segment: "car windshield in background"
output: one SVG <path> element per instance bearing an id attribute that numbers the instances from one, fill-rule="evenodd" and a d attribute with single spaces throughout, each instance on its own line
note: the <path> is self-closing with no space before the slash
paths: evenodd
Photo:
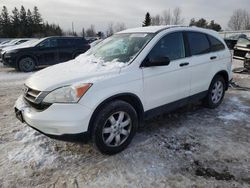
<path id="1" fill-rule="evenodd" d="M 99 58 L 104 61 L 106 62 L 110 62 L 114 61 L 123 62 L 125 63 L 131 61 L 143 48 L 149 41 L 153 38 L 154 34 L 140 33 L 132 33 L 128 34 L 117 34 L 110 37 L 100 43 L 91 49 L 87 54 L 88 55 L 93 55 L 97 58 Z"/>

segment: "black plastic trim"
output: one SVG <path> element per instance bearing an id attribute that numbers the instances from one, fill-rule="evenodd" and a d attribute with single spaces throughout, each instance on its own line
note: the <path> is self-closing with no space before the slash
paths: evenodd
<path id="1" fill-rule="evenodd" d="M 88 142 L 90 138 L 88 132 L 79 133 L 75 134 L 69 134 L 57 135 L 53 135 L 45 133 L 36 128 L 34 128 L 34 127 L 30 125 L 25 122 L 27 125 L 40 133 L 50 138 L 57 140 L 65 141 L 70 142 L 79 142 L 81 143 Z"/>
<path id="2" fill-rule="evenodd" d="M 173 102 L 155 108 L 147 111 L 144 114 L 144 119 L 149 119 L 155 116 L 172 111 L 187 104 L 203 99 L 207 95 L 208 91 L 204 91 L 204 92 L 199 93 L 183 99 Z"/>

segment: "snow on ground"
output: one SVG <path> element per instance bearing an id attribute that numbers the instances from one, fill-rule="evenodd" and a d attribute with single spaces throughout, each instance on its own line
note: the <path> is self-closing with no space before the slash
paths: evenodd
<path id="1" fill-rule="evenodd" d="M 13 111 L 14 102 L 22 92 L 23 81 L 32 73 L 16 73 L 12 68 L 0 67 L 0 163 L 0 187 L 128 187 L 250 187 L 250 181 L 250 92 L 231 89 L 226 93 L 225 99 L 221 106 L 214 110 L 204 108 L 198 103 L 189 105 L 169 114 L 164 114 L 145 122 L 145 126 L 139 130 L 132 143 L 125 151 L 114 156 L 105 156 L 96 151 L 91 144 L 71 143 L 50 139 L 21 123 L 15 118 Z M 250 75 L 234 75 L 235 81 L 241 83 L 250 82 Z"/>

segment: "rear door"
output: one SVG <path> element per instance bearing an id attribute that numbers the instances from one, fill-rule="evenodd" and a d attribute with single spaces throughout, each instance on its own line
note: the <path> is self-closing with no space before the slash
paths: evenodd
<path id="1" fill-rule="evenodd" d="M 207 35 L 203 33 L 197 32 L 185 32 L 185 36 L 188 42 L 189 46 L 190 57 L 189 58 L 191 73 L 191 86 L 190 95 L 198 94 L 199 93 L 207 90 L 209 85 L 211 81 L 212 66 L 212 62 L 215 62 L 217 57 L 216 53 L 211 53 L 210 50 L 210 44 Z"/>
<path id="2" fill-rule="evenodd" d="M 190 71 L 187 59 L 185 53 L 185 47 L 182 32 L 175 32 L 166 35 L 161 39 L 159 41 L 153 48 L 146 59 L 164 57 L 169 57 L 170 61 L 169 65 L 164 66 L 146 67 L 143 68 L 144 90 L 144 95 L 146 103 L 145 109 L 147 110 L 162 106 L 169 103 L 185 98 L 189 96 L 190 84 Z"/>
<path id="3" fill-rule="evenodd" d="M 75 46 L 75 43 L 73 37 L 72 39 L 68 38 L 59 38 L 58 41 L 59 46 L 58 50 L 59 58 L 59 62 L 65 62 L 70 60 L 73 59 Z"/>

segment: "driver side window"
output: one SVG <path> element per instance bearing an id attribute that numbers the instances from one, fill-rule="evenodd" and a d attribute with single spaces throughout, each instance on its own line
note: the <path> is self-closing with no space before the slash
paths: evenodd
<path id="1" fill-rule="evenodd" d="M 184 45 L 183 36 L 181 32 L 174 32 L 176 33 L 172 33 L 168 34 L 161 39 L 160 40 L 153 48 L 149 54 L 149 58 L 152 59 L 163 57 L 168 57 L 170 61 L 171 61 L 183 58 L 185 57 L 185 49 Z"/>

